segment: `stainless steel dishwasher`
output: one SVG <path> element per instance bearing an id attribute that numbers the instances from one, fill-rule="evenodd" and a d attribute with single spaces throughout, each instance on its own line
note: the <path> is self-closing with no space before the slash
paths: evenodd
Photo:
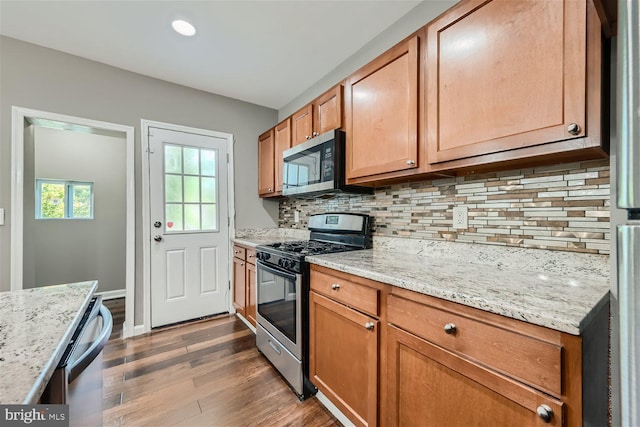
<path id="1" fill-rule="evenodd" d="M 69 405 L 69 420 L 71 426 L 97 426 L 102 425 L 102 389 L 103 385 L 102 376 L 102 351 L 111 334 L 112 328 L 112 316 L 107 307 L 103 305 L 101 297 L 94 297 L 85 312 L 82 319 L 64 353 L 41 398 L 41 403 Z"/>

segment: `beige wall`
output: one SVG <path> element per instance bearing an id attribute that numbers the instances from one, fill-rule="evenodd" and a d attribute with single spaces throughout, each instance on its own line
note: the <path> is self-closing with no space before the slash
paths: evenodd
<path id="1" fill-rule="evenodd" d="M 0 207 L 6 209 L 6 223 L 0 227 L 0 291 L 10 289 L 10 275 L 11 129 L 11 107 L 16 106 L 126 125 L 135 127 L 136 205 L 136 324 L 141 323 L 142 257 L 141 233 L 140 120 L 146 119 L 234 134 L 236 139 L 235 148 L 236 227 L 241 228 L 272 227 L 277 225 L 278 202 L 264 201 L 257 196 L 257 136 L 276 123 L 277 112 L 271 109 L 169 83 L 6 37 L 0 37 Z"/>

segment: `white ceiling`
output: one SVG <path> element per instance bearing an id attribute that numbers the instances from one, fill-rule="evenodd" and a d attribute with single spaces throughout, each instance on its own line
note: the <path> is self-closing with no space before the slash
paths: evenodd
<path id="1" fill-rule="evenodd" d="M 417 5 L 420 1 L 393 0 L 323 1 L 243 1 L 162 1 L 150 0 L 136 1 L 98 0 L 64 1 L 0 0 L 0 33 L 4 35 L 164 80 L 273 108 L 279 109 L 312 85 Z M 187 38 L 172 31 L 170 24 L 176 17 L 190 21 L 199 30 L 195 37 Z"/>

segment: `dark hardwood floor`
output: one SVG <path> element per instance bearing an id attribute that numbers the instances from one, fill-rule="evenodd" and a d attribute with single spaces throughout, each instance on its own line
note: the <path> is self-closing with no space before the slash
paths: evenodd
<path id="1" fill-rule="evenodd" d="M 114 330 L 104 352 L 103 378 L 104 382 L 103 423 L 107 426 L 340 426 L 339 422 L 313 397 L 301 403 L 277 372 L 257 350 L 253 333 L 236 316 L 223 316 L 194 323 L 184 324 L 125 340 L 121 339 L 122 325 L 124 318 L 124 298 L 105 302 L 112 312 L 114 320 Z"/>

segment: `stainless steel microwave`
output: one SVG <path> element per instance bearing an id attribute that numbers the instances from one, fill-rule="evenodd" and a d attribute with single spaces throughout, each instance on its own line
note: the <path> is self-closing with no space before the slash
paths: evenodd
<path id="1" fill-rule="evenodd" d="M 345 185 L 345 133 L 340 130 L 331 130 L 283 152 L 284 165 L 283 170 L 283 196 L 310 196 L 330 193 L 347 192 L 373 194 L 373 188 L 354 186 Z"/>

